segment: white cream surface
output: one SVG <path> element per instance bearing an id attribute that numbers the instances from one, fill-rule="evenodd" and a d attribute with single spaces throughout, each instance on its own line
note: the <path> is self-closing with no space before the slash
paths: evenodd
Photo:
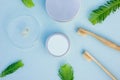
<path id="1" fill-rule="evenodd" d="M 60 34 L 56 34 L 52 36 L 48 39 L 47 46 L 50 53 L 55 56 L 61 56 L 65 54 L 65 52 L 66 54 L 69 48 L 69 42 L 67 38 L 68 37 L 63 36 L 65 35 Z"/>

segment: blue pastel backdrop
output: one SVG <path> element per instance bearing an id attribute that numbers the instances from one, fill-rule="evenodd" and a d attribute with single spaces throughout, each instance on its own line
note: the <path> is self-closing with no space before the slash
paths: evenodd
<path id="1" fill-rule="evenodd" d="M 83 50 L 87 50 L 88 51 L 98 59 L 103 64 L 119 79 L 120 79 L 120 51 L 117 51 L 106 46 L 102 44 L 102 43 L 90 36 L 86 37 L 79 36 L 76 32 L 76 29 L 79 27 L 87 28 L 88 29 L 103 36 L 120 45 L 120 10 L 119 10 L 113 14 L 110 15 L 102 24 L 98 24 L 94 26 L 88 21 L 88 19 L 90 12 L 98 6 L 105 3 L 108 0 L 80 0 L 80 10 L 78 14 L 72 21 L 66 22 L 57 22 L 50 18 L 46 12 L 45 5 L 45 0 L 33 0 L 35 3 L 35 7 L 30 9 L 26 8 L 22 3 L 21 0 L 0 0 L 0 72 L 7 66 L 13 62 L 20 59 L 23 60 L 24 64 L 25 64 L 23 68 L 20 69 L 14 73 L 4 78 L 0 78 L 0 80 L 60 80 L 58 73 L 59 66 L 64 63 L 68 63 L 72 65 L 74 70 L 74 80 L 111 80 L 101 69 L 92 62 L 88 62 L 83 58 L 82 54 L 81 54 Z M 35 45 L 31 48 L 26 49 L 22 49 L 15 46 L 10 40 L 6 31 L 7 26 L 6 25 L 9 18 L 10 20 L 10 16 L 14 16 L 17 15 L 30 15 L 35 17 L 41 26 L 40 27 L 40 33 L 38 39 L 38 40 Z M 56 32 L 60 32 L 66 34 L 69 38 L 71 43 L 71 47 L 69 51 L 65 56 L 59 57 L 55 57 L 49 54 L 45 46 L 45 41 L 49 35 L 54 33 Z"/>

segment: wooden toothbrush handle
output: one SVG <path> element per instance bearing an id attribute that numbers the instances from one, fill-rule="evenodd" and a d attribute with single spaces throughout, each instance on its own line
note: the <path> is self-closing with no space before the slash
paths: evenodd
<path id="1" fill-rule="evenodd" d="M 93 61 L 106 73 L 109 77 L 111 77 L 112 80 L 118 80 L 115 76 L 102 65 L 98 60 L 94 58 L 91 54 L 87 53 L 87 54 L 92 60 Z"/>
<path id="2" fill-rule="evenodd" d="M 100 63 L 96 60 L 93 61 L 106 73 L 109 77 L 111 77 L 112 80 L 119 80 L 109 71 Z"/>
<path id="3" fill-rule="evenodd" d="M 94 37 L 100 41 L 104 44 L 110 47 L 120 51 L 120 46 L 119 46 L 116 44 L 98 35 L 94 33 L 84 29 L 80 28 L 79 31 L 80 33 L 82 31 L 83 32 L 87 35 L 90 35 Z"/>

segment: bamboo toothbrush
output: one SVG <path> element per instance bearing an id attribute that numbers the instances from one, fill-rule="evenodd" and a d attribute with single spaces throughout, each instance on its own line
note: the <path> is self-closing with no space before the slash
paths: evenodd
<path id="1" fill-rule="evenodd" d="M 104 44 L 112 48 L 120 51 L 120 46 L 102 37 L 94 33 L 82 28 L 79 28 L 77 32 L 80 34 L 85 35 L 89 35 L 94 37 L 100 41 Z"/>
<path id="2" fill-rule="evenodd" d="M 89 53 L 86 51 L 84 52 L 83 53 L 84 58 L 88 60 L 89 61 L 94 61 L 106 74 L 113 80 L 118 80 L 114 75 L 105 68 L 102 64 Z"/>

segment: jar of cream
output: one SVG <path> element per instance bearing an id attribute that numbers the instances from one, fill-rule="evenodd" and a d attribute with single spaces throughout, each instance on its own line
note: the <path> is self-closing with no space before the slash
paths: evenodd
<path id="1" fill-rule="evenodd" d="M 56 33 L 52 35 L 47 39 L 46 44 L 46 46 L 50 54 L 52 54 L 54 56 L 59 56 L 57 57 L 65 55 L 69 50 L 70 48 L 70 42 L 67 36 L 61 33 Z"/>

